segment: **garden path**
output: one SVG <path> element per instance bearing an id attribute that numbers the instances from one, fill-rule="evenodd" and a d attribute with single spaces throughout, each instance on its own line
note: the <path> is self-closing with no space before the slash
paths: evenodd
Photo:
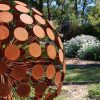
<path id="1" fill-rule="evenodd" d="M 86 97 L 88 93 L 88 88 L 87 90 L 88 86 L 89 85 L 67 85 L 62 87 L 62 91 L 60 95 L 61 96 L 56 97 L 58 98 L 54 100 L 90 100 L 86 98 Z"/>
<path id="2" fill-rule="evenodd" d="M 96 64 L 100 65 L 100 61 L 90 61 L 84 60 L 80 60 L 77 58 L 66 58 L 66 64 L 69 64 L 67 65 L 72 64 L 73 64 L 77 65 L 75 64 L 80 65 L 93 64 L 93 65 Z"/>

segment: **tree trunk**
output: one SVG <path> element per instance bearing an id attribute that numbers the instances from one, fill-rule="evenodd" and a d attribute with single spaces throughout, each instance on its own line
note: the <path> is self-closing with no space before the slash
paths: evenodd
<path id="1" fill-rule="evenodd" d="M 83 4 L 83 8 L 82 15 L 83 19 L 85 18 L 85 14 L 86 2 L 88 0 L 84 0 Z M 84 20 L 82 20 L 82 24 L 84 21 Z"/>
<path id="2" fill-rule="evenodd" d="M 78 11 L 77 4 L 77 0 L 75 0 L 75 13 L 78 18 Z"/>
<path id="3" fill-rule="evenodd" d="M 38 9 L 40 12 L 43 12 L 43 0 L 39 0 L 39 4 Z"/>
<path id="4" fill-rule="evenodd" d="M 47 0 L 47 4 L 48 16 L 48 20 L 51 20 L 51 16 L 50 7 L 50 0 Z"/>
<path id="5" fill-rule="evenodd" d="M 86 1 L 88 0 L 84 0 L 83 6 L 83 10 L 82 14 L 84 17 L 84 13 L 86 6 Z"/>
<path id="6" fill-rule="evenodd" d="M 64 1 L 61 6 L 61 16 L 60 20 L 61 18 L 60 23 L 62 23 L 63 19 L 64 21 L 63 17 L 65 8 L 65 0 Z"/>

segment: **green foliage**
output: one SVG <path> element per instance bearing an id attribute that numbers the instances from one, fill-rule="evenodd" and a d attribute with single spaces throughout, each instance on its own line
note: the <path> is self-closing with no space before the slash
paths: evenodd
<path id="1" fill-rule="evenodd" d="M 87 20 L 88 23 L 83 24 L 81 25 L 82 33 L 84 34 L 88 34 L 96 37 L 100 39 L 100 2 L 97 2 L 96 5 L 97 6 L 95 6 L 91 8 L 91 7 L 88 9 Z"/>
<path id="2" fill-rule="evenodd" d="M 99 54 L 100 56 L 100 41 L 96 38 L 92 36 L 86 35 L 81 35 L 79 36 L 75 36 L 77 37 L 73 38 L 70 40 L 64 43 L 65 49 L 65 53 L 67 57 L 79 57 L 81 59 L 98 60 L 100 59 Z"/>
<path id="3" fill-rule="evenodd" d="M 81 49 L 82 50 L 79 50 L 77 55 L 80 59 L 87 60 L 100 60 L 100 43 L 96 44 L 98 43 L 93 43 L 95 44 L 89 44 L 91 45 L 85 44 L 83 45 Z"/>
<path id="4" fill-rule="evenodd" d="M 79 50 L 81 46 L 81 45 L 80 41 L 78 39 L 74 38 L 64 43 L 65 49 L 65 53 L 67 57 L 76 57 L 78 49 Z"/>
<path id="5" fill-rule="evenodd" d="M 93 84 L 95 85 L 91 85 L 89 88 L 88 93 L 88 97 L 91 99 L 96 100 L 100 100 L 100 84 Z"/>
<path id="6" fill-rule="evenodd" d="M 89 24 L 84 24 L 81 26 L 82 32 L 83 34 L 88 35 L 88 34 L 96 37 L 99 39 L 100 39 L 100 27 L 99 29 L 100 24 L 99 23 L 95 25 Z"/>

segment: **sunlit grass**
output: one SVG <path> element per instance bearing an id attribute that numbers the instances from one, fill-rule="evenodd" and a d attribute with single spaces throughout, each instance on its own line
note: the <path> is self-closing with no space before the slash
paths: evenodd
<path id="1" fill-rule="evenodd" d="M 100 67 L 91 67 L 87 68 L 89 67 L 86 67 L 82 68 L 67 68 L 65 78 L 65 82 L 95 82 L 100 81 Z"/>

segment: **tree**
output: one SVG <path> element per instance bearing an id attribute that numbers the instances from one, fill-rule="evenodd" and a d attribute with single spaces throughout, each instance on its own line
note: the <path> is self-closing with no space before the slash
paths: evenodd
<path id="1" fill-rule="evenodd" d="M 50 8 L 52 0 L 47 0 L 47 6 L 48 16 L 48 20 L 51 20 L 51 13 Z"/>
<path id="2" fill-rule="evenodd" d="M 75 8 L 75 13 L 78 18 L 78 9 L 77 4 L 77 0 L 75 0 L 75 6 L 74 4 Z"/>

